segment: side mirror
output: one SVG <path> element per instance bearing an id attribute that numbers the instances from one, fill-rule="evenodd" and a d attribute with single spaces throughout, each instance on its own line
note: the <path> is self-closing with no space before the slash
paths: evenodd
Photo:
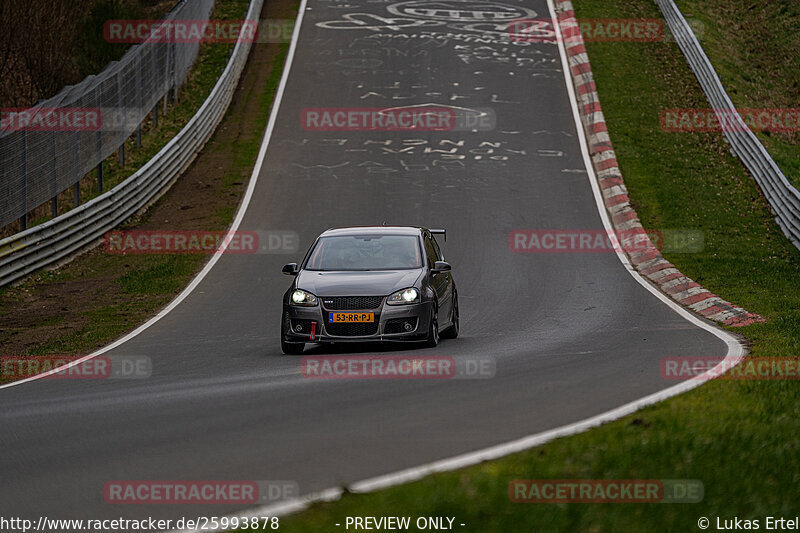
<path id="1" fill-rule="evenodd" d="M 446 272 L 452 271 L 451 270 L 451 265 L 448 263 L 444 261 L 436 261 L 432 270 L 433 273 Z"/>
<path id="2" fill-rule="evenodd" d="M 298 273 L 298 267 L 297 263 L 287 263 L 282 269 L 282 273 L 288 275 L 297 275 Z"/>

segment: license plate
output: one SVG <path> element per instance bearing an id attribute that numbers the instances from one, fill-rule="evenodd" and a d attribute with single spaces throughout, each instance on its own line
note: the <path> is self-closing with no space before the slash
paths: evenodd
<path id="1" fill-rule="evenodd" d="M 374 313 L 335 313 L 331 312 L 329 315 L 329 323 L 365 323 L 374 322 Z"/>

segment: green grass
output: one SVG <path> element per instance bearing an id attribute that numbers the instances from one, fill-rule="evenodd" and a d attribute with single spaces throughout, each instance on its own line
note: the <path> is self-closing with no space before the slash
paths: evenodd
<path id="1" fill-rule="evenodd" d="M 793 517 L 797 514 L 796 488 L 800 479 L 800 389 L 795 382 L 717 381 L 581 435 L 559 439 L 529 451 L 460 471 L 431 476 L 418 482 L 367 495 L 347 495 L 337 502 L 315 505 L 308 511 L 281 519 L 281 531 L 329 531 L 347 516 L 455 516 L 465 532 L 558 531 L 696 531 L 699 517 L 759 519 L 763 528 L 765 515 Z M 704 232 L 706 246 L 700 254 L 666 254 L 682 271 L 725 298 L 767 318 L 767 322 L 736 330 L 752 342 L 751 357 L 800 355 L 800 253 L 782 236 L 754 182 L 730 153 L 720 134 L 678 134 L 661 131 L 658 116 L 664 108 L 707 107 L 703 94 L 676 45 L 669 43 L 588 43 L 588 49 L 609 129 L 632 200 L 646 228 L 698 228 Z M 696 504 L 526 504 L 509 502 L 508 485 L 514 479 L 698 479 L 705 485 L 705 500 Z M 655 4 L 638 0 L 578 0 L 575 7 L 579 18 L 661 18 Z M 790 22 L 796 25 L 800 17 L 794 9 Z M 709 10 L 720 4 L 707 2 Z"/>
<path id="2" fill-rule="evenodd" d="M 185 280 L 191 276 L 197 269 L 198 262 L 202 262 L 202 256 L 195 254 L 188 254 L 184 255 L 167 255 L 154 258 L 151 263 L 139 269 L 132 270 L 120 278 L 119 282 L 125 292 L 132 295 L 167 294 L 176 292 L 185 284 Z"/>
<path id="3" fill-rule="evenodd" d="M 682 12 L 703 22 L 705 28 L 703 45 L 729 94 L 738 108 L 800 108 L 800 5 L 794 0 L 774 0 L 756 3 L 748 0 L 685 0 L 680 3 Z M 796 186 L 800 186 L 800 131 L 786 133 L 764 132 L 757 135 L 783 171 Z"/>

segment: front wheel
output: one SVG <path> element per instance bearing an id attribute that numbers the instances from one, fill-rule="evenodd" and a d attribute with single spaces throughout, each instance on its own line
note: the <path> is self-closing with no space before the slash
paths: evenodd
<path id="1" fill-rule="evenodd" d="M 305 343 L 301 343 L 287 342 L 282 337 L 281 342 L 281 348 L 282 352 L 286 355 L 299 355 L 303 353 L 305 345 Z"/>
<path id="2" fill-rule="evenodd" d="M 442 338 L 450 339 L 454 339 L 458 337 L 459 331 L 459 313 L 457 293 L 454 293 L 453 298 L 453 303 L 451 315 L 451 326 L 446 330 L 442 333 Z"/>
<path id="3" fill-rule="evenodd" d="M 438 319 L 438 309 L 435 303 L 432 304 L 431 317 L 429 324 L 427 339 L 424 346 L 432 348 L 437 346 L 439 342 Z"/>

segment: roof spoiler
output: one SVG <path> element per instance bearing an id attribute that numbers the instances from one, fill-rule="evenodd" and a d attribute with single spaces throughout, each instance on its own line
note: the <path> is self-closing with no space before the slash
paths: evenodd
<path id="1" fill-rule="evenodd" d="M 446 234 L 446 230 L 444 229 L 429 229 L 430 233 L 434 235 L 442 235 L 445 237 L 444 238 L 445 243 L 447 239 Z"/>

